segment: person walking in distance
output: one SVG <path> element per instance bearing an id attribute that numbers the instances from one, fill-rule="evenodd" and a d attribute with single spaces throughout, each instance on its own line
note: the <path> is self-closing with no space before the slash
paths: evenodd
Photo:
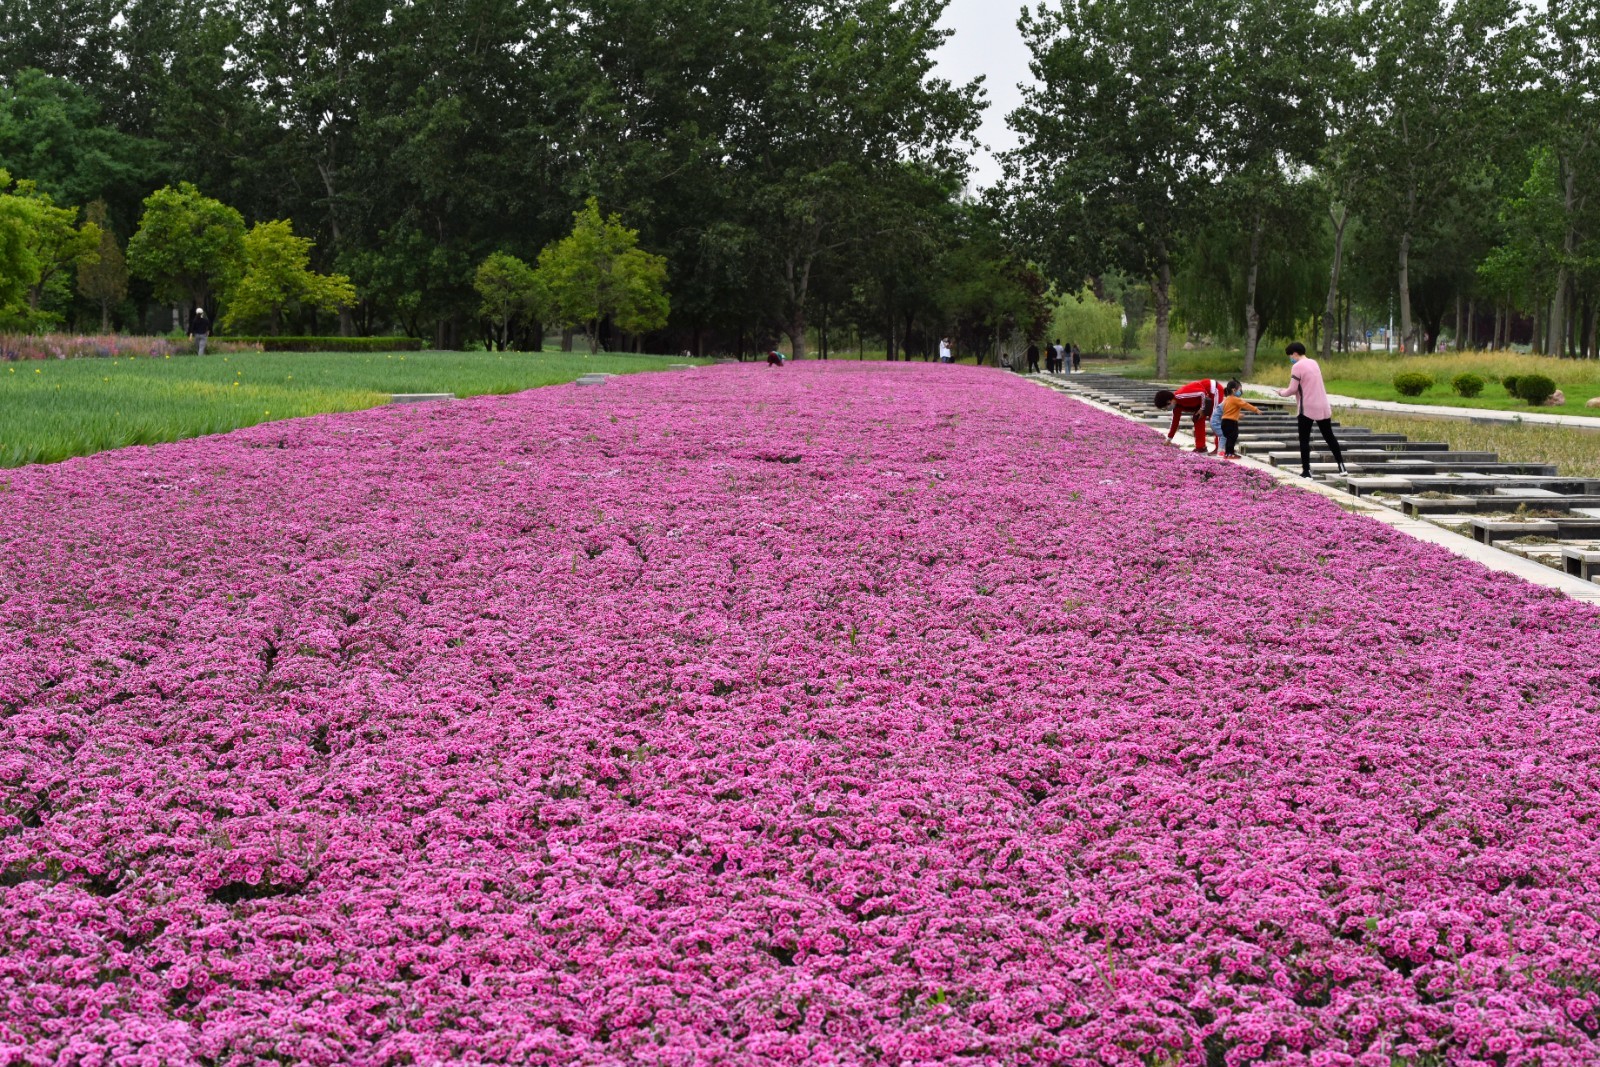
<path id="1" fill-rule="evenodd" d="M 211 322 L 202 307 L 196 307 L 189 321 L 188 332 L 195 340 L 197 347 L 197 355 L 204 356 L 208 337 L 212 330 Z"/>
<path id="2" fill-rule="evenodd" d="M 1039 360 L 1040 352 L 1038 344 L 1031 342 L 1026 350 L 1027 373 L 1034 374 L 1040 373 Z"/>
<path id="3" fill-rule="evenodd" d="M 939 343 L 939 352 L 938 361 L 943 364 L 953 363 L 953 347 L 948 337 L 942 337 Z"/>
<path id="4" fill-rule="evenodd" d="M 1298 403 L 1297 424 L 1303 477 L 1312 478 L 1310 441 L 1312 426 L 1317 427 L 1333 456 L 1339 474 L 1347 474 L 1340 446 L 1333 432 L 1332 411 L 1319 365 L 1307 356 L 1305 346 L 1298 341 L 1287 346 L 1286 353 L 1291 362 L 1291 381 L 1287 387 L 1278 391 L 1280 396 L 1296 398 Z"/>

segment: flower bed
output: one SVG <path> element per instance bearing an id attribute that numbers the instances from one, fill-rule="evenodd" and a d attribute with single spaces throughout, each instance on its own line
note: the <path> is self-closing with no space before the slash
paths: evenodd
<path id="1" fill-rule="evenodd" d="M 462 1060 L 542 1064 L 1592 1064 L 1600 1060 L 1600 614 L 1482 569 L 1249 471 L 1164 448 L 1146 431 L 995 371 L 961 367 L 801 365 L 780 372 L 734 366 L 442 405 L 308 419 L 14 472 L 5 493 L 0 720 L 0 1063 L 417 1064 Z"/>
<path id="2" fill-rule="evenodd" d="M 0 334 L 0 361 L 94 358 L 157 358 L 173 355 L 195 355 L 196 347 L 194 340 L 175 340 L 171 337 L 138 335 Z M 208 343 L 208 353 L 231 353 L 263 350 L 261 345 L 253 341 L 241 342 L 212 338 Z"/>

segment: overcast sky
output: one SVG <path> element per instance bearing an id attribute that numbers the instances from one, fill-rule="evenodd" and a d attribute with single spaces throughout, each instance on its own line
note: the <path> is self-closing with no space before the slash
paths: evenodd
<path id="1" fill-rule="evenodd" d="M 979 153 L 974 161 L 974 181 L 977 186 L 989 185 L 999 178 L 1000 170 L 992 154 L 1013 147 L 1016 140 L 1004 121 L 1007 114 L 1022 102 L 1018 82 L 1030 78 L 1028 55 L 1015 23 L 1023 5 L 1019 0 L 951 0 L 942 20 L 945 27 L 956 31 L 938 54 L 938 74 L 960 84 L 984 74 L 988 105 L 978 139 L 990 150 Z"/>

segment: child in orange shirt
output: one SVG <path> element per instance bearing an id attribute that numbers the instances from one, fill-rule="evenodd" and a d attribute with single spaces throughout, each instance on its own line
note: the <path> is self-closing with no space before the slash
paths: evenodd
<path id="1" fill-rule="evenodd" d="M 1259 408 L 1242 399 L 1242 384 L 1236 379 L 1227 383 L 1222 409 L 1221 425 L 1225 446 L 1225 458 L 1238 459 L 1237 449 L 1240 417 L 1243 411 L 1260 414 Z"/>

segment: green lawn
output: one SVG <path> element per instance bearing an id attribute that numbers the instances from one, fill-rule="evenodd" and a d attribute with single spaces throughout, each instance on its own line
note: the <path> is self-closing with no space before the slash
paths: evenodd
<path id="1" fill-rule="evenodd" d="M 424 352 L 396 354 L 253 353 L 155 359 L 94 359 L 0 363 L 0 468 L 55 461 L 128 445 L 166 442 L 305 415 L 358 410 L 388 403 L 391 393 L 449 392 L 461 396 L 508 393 L 570 381 L 588 372 L 626 373 L 665 369 L 670 362 L 687 362 L 669 357 L 565 353 Z"/>
<path id="2" fill-rule="evenodd" d="M 1539 424 L 1485 423 L 1459 418 L 1443 418 L 1356 409 L 1336 410 L 1335 417 L 1342 423 L 1384 433 L 1402 433 L 1414 441 L 1444 441 L 1456 450 L 1496 452 L 1503 462 L 1554 463 L 1563 475 L 1600 479 L 1600 431 Z"/>

